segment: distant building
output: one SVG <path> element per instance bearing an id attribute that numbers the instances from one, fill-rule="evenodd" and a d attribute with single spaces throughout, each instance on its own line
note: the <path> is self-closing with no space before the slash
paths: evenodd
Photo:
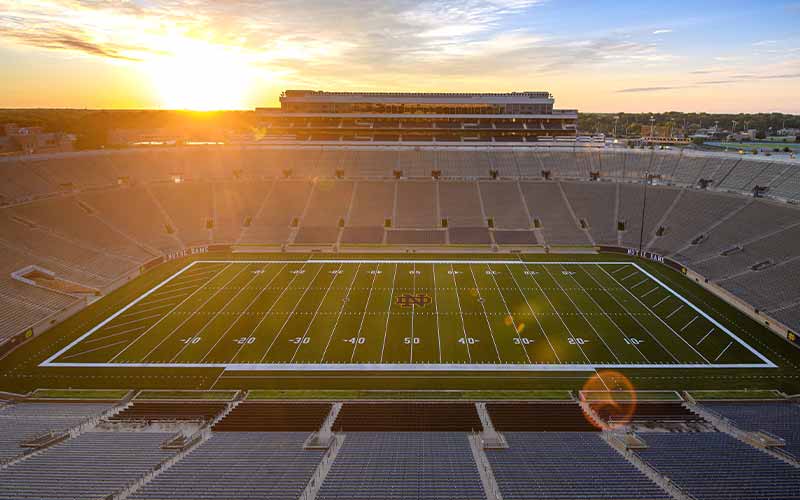
<path id="1" fill-rule="evenodd" d="M 0 125 L 0 153 L 11 154 L 26 154 L 43 153 L 66 152 L 73 151 L 75 139 L 74 135 L 61 132 L 44 132 L 43 127 L 20 127 L 16 124 L 9 123 Z"/>
<path id="2" fill-rule="evenodd" d="M 554 97 L 548 92 L 468 93 L 338 92 L 300 90 L 287 90 L 280 97 L 281 108 L 256 108 L 259 123 L 257 134 L 259 140 L 273 140 L 314 142 L 446 143 L 534 143 L 543 140 L 575 140 L 577 135 L 578 110 L 554 110 Z"/>

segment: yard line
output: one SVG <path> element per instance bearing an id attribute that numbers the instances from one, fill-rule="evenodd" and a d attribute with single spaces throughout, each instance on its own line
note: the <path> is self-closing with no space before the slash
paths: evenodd
<path id="1" fill-rule="evenodd" d="M 596 301 L 573 275 L 568 275 L 583 292 L 596 306 L 617 329 L 630 344 L 636 349 L 646 362 L 650 362 L 648 358 L 644 354 L 637 345 L 631 342 L 629 337 L 624 331 L 597 301 Z M 603 287 L 604 293 L 608 294 L 608 293 Z"/>
<path id="2" fill-rule="evenodd" d="M 682 336 L 677 332 L 668 324 L 657 315 L 643 302 L 634 294 L 627 289 L 623 287 L 628 294 L 630 295 L 643 306 L 649 310 L 656 318 L 670 330 L 688 346 L 706 362 L 710 364 L 709 360 L 698 351 Z M 601 270 L 615 281 L 618 281 L 606 271 L 600 266 Z M 622 286 L 620 282 L 616 282 L 621 286 Z M 673 312 L 673 314 L 678 311 L 677 310 Z M 681 304 L 681 309 L 683 306 Z"/>
<path id="3" fill-rule="evenodd" d="M 89 344 L 108 339 L 113 338 L 136 331 L 141 330 L 146 328 L 146 326 L 142 326 L 130 329 L 104 336 L 96 338 L 91 338 L 83 342 L 83 344 Z"/>
<path id="4" fill-rule="evenodd" d="M 435 264 L 432 264 L 433 279 L 434 295 L 434 311 L 436 320 L 437 336 L 438 355 L 439 363 L 443 362 L 442 361 L 441 345 L 440 332 L 440 326 L 438 310 L 438 299 L 436 281 L 436 275 Z"/>
<path id="5" fill-rule="evenodd" d="M 630 312 L 616 297 L 615 295 L 608 292 L 606 292 L 610 298 L 626 312 L 628 316 L 632 318 L 642 329 L 648 335 L 677 363 L 680 363 L 673 353 L 662 344 L 655 335 L 652 334 L 649 329 L 644 326 L 635 315 Z M 597 284 L 602 287 L 600 283 L 590 272 L 585 273 Z M 597 266 L 610 277 L 615 279 L 599 265 Z M 583 270 L 583 265 L 579 267 Z"/>
<path id="6" fill-rule="evenodd" d="M 272 283 L 288 265 L 284 263 L 278 271 L 262 289 L 251 301 L 244 310 L 246 312 L 253 306 L 269 288 Z M 200 361 L 205 361 L 206 357 L 211 353 L 216 346 L 230 331 L 243 316 L 241 316 L 232 323 L 228 327 L 219 338 L 215 344 L 209 350 Z M 237 349 L 233 356 L 230 358 L 233 362 L 237 357 L 246 344 L 242 343 Z M 261 319 L 258 324 L 266 317 L 267 313 L 264 313 L 264 315 Z M 252 330 L 248 336 L 252 335 Z"/>
<path id="7" fill-rule="evenodd" d="M 651 307 L 655 308 L 657 307 L 671 297 L 669 294 Z"/>
<path id="8" fill-rule="evenodd" d="M 117 318 L 123 319 L 121 318 L 126 318 L 140 314 L 141 314 L 155 310 L 161 309 L 161 308 L 170 306 L 172 304 L 164 304 L 150 308 L 140 310 L 136 310 L 128 314 L 122 315 Z"/>
<path id="9" fill-rule="evenodd" d="M 205 331 L 213 322 L 233 301 L 239 297 L 239 296 L 254 279 L 259 275 L 254 273 L 251 277 L 224 305 L 216 312 L 210 318 L 191 338 L 199 338 L 201 333 Z M 187 343 L 169 360 L 172 362 L 191 344 Z M 249 266 L 245 264 L 245 269 L 236 274 L 237 276 Z M 264 266 L 260 269 L 262 270 L 267 266 Z M 232 322 L 235 323 L 236 319 Z"/>
<path id="10" fill-rule="evenodd" d="M 527 296 L 519 285 L 513 273 L 506 263 L 506 267 L 519 292 L 523 297 L 525 301 L 527 306 L 534 318 L 542 334 L 546 340 L 559 364 L 561 364 L 561 361 L 551 342 L 539 320 L 538 316 L 533 309 L 528 300 Z"/>
<path id="11" fill-rule="evenodd" d="M 104 329 L 107 331 L 110 329 L 112 329 L 138 322 L 162 316 L 159 314 L 155 314 L 153 315 L 127 321 L 122 323 L 118 323 L 107 327 Z"/>
<path id="12" fill-rule="evenodd" d="M 375 281 L 377 277 L 378 273 L 374 272 L 373 277 L 367 299 L 359 326 L 357 334 L 356 339 L 360 338 L 363 327 L 364 322 L 367 315 L 367 311 L 371 298 L 372 293 L 374 286 Z M 351 363 L 354 359 L 354 355 L 358 345 L 358 339 L 354 344 L 352 353 L 351 354 Z M 379 265 L 376 264 L 375 271 L 378 271 Z M 391 297 L 390 302 L 391 304 Z"/>
<path id="13" fill-rule="evenodd" d="M 633 289 L 648 281 L 646 277 L 645 279 L 644 279 L 632 287 L 630 288 Z"/>
<path id="14" fill-rule="evenodd" d="M 277 298 L 272 303 L 267 311 L 262 316 L 259 321 L 251 331 L 247 334 L 246 338 L 251 337 L 259 328 L 286 292 L 286 291 L 290 289 L 292 283 L 296 280 L 300 273 L 292 274 L 292 277 L 289 282 L 281 291 Z M 299 270 L 303 270 L 308 262 L 305 260 Z M 244 344 L 237 351 L 237 356 Z M 283 269 L 283 267 L 276 276 L 277 277 Z M 284 263 L 284 268 L 286 267 L 287 263 Z M 271 285 L 272 280 L 270 282 Z"/>
<path id="15" fill-rule="evenodd" d="M 214 299 L 222 290 L 217 290 L 213 293 L 198 307 L 193 311 L 185 316 L 187 317 L 174 328 L 154 347 L 143 356 L 142 359 L 146 359 L 160 347 L 179 330 L 184 325 L 197 314 L 197 312 Z M 242 274 L 247 266 L 243 266 L 242 270 L 233 275 L 233 277 L 226 282 L 225 285 L 229 285 L 231 283 Z M 198 335 L 193 335 L 192 338 L 196 337 Z M 219 314 L 218 310 L 215 314 Z M 184 351 L 182 347 L 180 351 Z"/>
<path id="16" fill-rule="evenodd" d="M 151 305 L 169 301 L 174 300 L 181 296 L 183 294 L 178 294 L 176 295 L 156 300 L 150 301 L 145 301 L 139 304 L 140 305 L 150 306 Z M 201 288 L 202 288 L 206 285 L 201 285 L 200 289 Z M 196 289 L 195 292 L 197 291 Z"/>
<path id="17" fill-rule="evenodd" d="M 462 327 L 462 331 L 464 340 L 464 344 L 466 348 L 468 356 L 469 361 L 471 364 L 471 355 L 469 347 L 469 342 L 467 341 L 467 337 L 463 315 L 463 311 L 461 307 L 460 298 L 458 291 L 458 286 L 455 277 L 455 271 L 452 264 L 450 264 L 450 272 L 452 277 L 459 310 L 459 317 L 461 321 Z"/>
<path id="18" fill-rule="evenodd" d="M 699 346 L 715 329 L 716 328 L 711 328 L 698 342 L 696 345 Z"/>
<path id="19" fill-rule="evenodd" d="M 699 318 L 699 316 L 696 316 L 691 320 L 683 327 L 682 327 L 680 331 L 682 332 L 683 331 L 690 326 L 693 322 Z"/>
<path id="20" fill-rule="evenodd" d="M 659 289 L 659 286 L 656 286 L 651 290 L 643 295 L 642 294 L 642 298 L 643 298 L 649 295 L 653 292 Z"/>
<path id="21" fill-rule="evenodd" d="M 391 307 L 394 296 L 394 292 L 396 281 L 397 268 L 398 264 L 395 264 L 393 273 L 392 288 L 390 293 L 389 298 L 385 328 L 381 350 L 380 362 L 383 363 L 384 350 L 388 332 L 388 326 L 389 320 L 391 313 Z"/>
<path id="22" fill-rule="evenodd" d="M 621 362 L 615 352 L 610 347 L 591 322 L 586 317 L 586 313 L 579 308 L 572 298 L 570 294 L 567 293 L 555 277 L 550 272 L 547 268 L 547 266 L 544 266 L 545 271 L 548 275 L 564 294 L 575 308 L 581 315 L 581 317 L 590 327 L 619 364 Z M 566 270 L 562 264 L 561 268 Z"/>
<path id="23" fill-rule="evenodd" d="M 733 341 L 731 341 L 717 356 L 714 360 L 715 362 L 730 348 L 733 343 Z"/>
<path id="24" fill-rule="evenodd" d="M 575 344 L 586 359 L 587 363 L 591 364 L 591 360 L 589 358 L 586 354 L 582 347 L 575 339 L 574 335 L 566 324 L 561 314 L 558 314 L 558 309 L 554 305 L 547 294 L 534 275 L 530 275 L 554 312 L 556 312 L 557 316 L 566 330 L 569 336 L 573 340 Z M 525 270 L 529 270 L 526 262 L 524 265 Z"/>
<path id="25" fill-rule="evenodd" d="M 331 288 L 333 284 L 339 276 L 338 272 L 334 274 L 321 300 L 316 308 L 312 317 L 308 322 L 306 329 L 304 331 L 300 341 L 298 343 L 294 353 L 292 354 L 291 362 L 293 362 L 299 349 L 303 345 L 303 341 L 306 337 L 309 331 Z M 340 271 L 343 265 L 340 263 L 336 271 Z"/>
<path id="26" fill-rule="evenodd" d="M 680 306 L 667 316 L 666 315 L 666 319 L 668 319 L 678 312 L 683 308 L 683 304 L 680 305 Z"/>
<path id="27" fill-rule="evenodd" d="M 621 271 L 626 269 L 626 265 L 621 265 L 620 268 L 612 272 L 612 274 L 616 274 Z"/>
<path id="28" fill-rule="evenodd" d="M 526 347 L 522 341 L 516 322 L 510 309 L 501 291 L 498 291 L 499 294 L 503 303 L 509 318 L 511 318 L 511 324 L 510 326 L 514 331 L 516 335 L 519 340 L 521 347 L 529 364 L 531 363 L 531 360 L 526 348 Z M 489 273 L 498 289 L 500 288 L 494 273 Z M 486 268 L 490 271 L 492 270 L 488 264 L 486 264 Z"/>
<path id="29" fill-rule="evenodd" d="M 479 300 L 483 313 L 485 319 L 487 324 L 494 348 L 496 352 L 497 356 L 499 362 L 502 362 L 502 357 L 501 357 L 494 337 L 494 333 L 486 311 L 484 302 Z M 478 285 L 471 265 L 467 265 L 470 271 L 473 281 L 475 285 L 475 288 L 478 293 L 479 298 L 482 298 L 480 291 L 479 285 Z"/>
<path id="30" fill-rule="evenodd" d="M 332 340 L 335 334 L 338 324 L 343 312 L 345 307 L 354 283 L 355 283 L 361 264 L 359 263 L 357 267 L 352 280 L 349 287 L 338 313 L 335 323 L 332 329 L 331 328 L 331 333 L 321 356 L 320 361 L 322 363 Z M 391 297 L 390 302 L 391 304 Z"/>
<path id="31" fill-rule="evenodd" d="M 86 354 L 100 350 L 118 345 L 126 342 L 128 340 L 124 339 L 123 340 L 110 344 L 102 346 L 97 347 L 89 350 L 83 351 L 63 357 L 64 360 L 74 358 Z"/>
<path id="32" fill-rule="evenodd" d="M 157 297 L 165 295 L 172 294 L 186 290 L 194 288 L 196 285 L 188 285 L 190 286 L 185 286 L 180 288 L 172 289 L 173 288 L 168 289 L 164 289 L 163 291 L 156 293 L 153 294 L 152 297 Z M 206 281 L 203 279 L 199 279 L 201 280 L 196 280 L 199 281 Z"/>
<path id="33" fill-rule="evenodd" d="M 317 272 L 312 279 L 311 279 L 290 313 L 287 316 L 281 327 L 273 337 L 272 341 L 258 363 L 263 363 L 271 349 L 282 333 L 285 327 L 293 316 L 297 308 L 304 298 L 324 266 L 319 264 Z"/>
<path id="34" fill-rule="evenodd" d="M 411 334 L 410 353 L 410 363 L 413 363 L 413 356 L 414 334 L 414 329 L 415 307 L 415 303 L 412 302 L 411 321 L 411 329 L 410 336 Z M 416 262 L 412 266 L 412 295 L 416 295 L 416 274 L 417 276 L 416 267 Z"/>
<path id="35" fill-rule="evenodd" d="M 109 360 L 109 364 L 112 362 L 118 357 L 159 324 L 167 317 L 190 298 L 199 291 L 203 289 L 204 285 L 203 285 L 189 295 L 176 305 L 161 318 L 121 351 Z M 209 283 L 233 264 L 229 263 L 214 275 L 208 282 Z"/>
<path id="36" fill-rule="evenodd" d="M 620 280 L 618 281 L 624 281 L 629 278 L 637 274 L 637 272 L 635 269 L 634 272 L 626 276 Z"/>

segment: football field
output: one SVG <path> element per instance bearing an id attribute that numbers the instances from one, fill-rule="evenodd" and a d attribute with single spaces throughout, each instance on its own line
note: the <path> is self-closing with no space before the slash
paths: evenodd
<path id="1" fill-rule="evenodd" d="M 733 333 L 717 318 L 693 304 L 634 262 L 539 262 L 441 259 L 414 260 L 195 261 L 106 318 L 43 362 L 41 366 L 88 367 L 220 367 L 229 370 L 592 370 L 600 368 L 751 368 L 776 366 Z"/>

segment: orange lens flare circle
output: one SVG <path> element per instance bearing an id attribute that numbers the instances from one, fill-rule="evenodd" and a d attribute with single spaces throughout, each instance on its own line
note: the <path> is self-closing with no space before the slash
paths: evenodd
<path id="1" fill-rule="evenodd" d="M 599 419 L 589 421 L 594 425 L 603 430 L 613 430 L 627 425 L 635 414 L 637 403 L 637 396 L 633 383 L 621 372 L 605 370 L 596 372 L 585 382 L 583 389 L 586 399 L 594 413 Z"/>

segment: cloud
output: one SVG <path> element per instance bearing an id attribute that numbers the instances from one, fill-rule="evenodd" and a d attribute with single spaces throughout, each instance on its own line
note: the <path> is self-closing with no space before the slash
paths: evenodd
<path id="1" fill-rule="evenodd" d="M 688 88 L 685 86 L 655 86 L 651 87 L 638 87 L 621 89 L 616 91 L 618 93 L 636 93 L 657 92 L 673 90 Z"/>
<path id="2" fill-rule="evenodd" d="M 658 29 L 652 32 L 653 35 L 668 34 L 673 32 L 673 30 L 671 29 Z"/>

